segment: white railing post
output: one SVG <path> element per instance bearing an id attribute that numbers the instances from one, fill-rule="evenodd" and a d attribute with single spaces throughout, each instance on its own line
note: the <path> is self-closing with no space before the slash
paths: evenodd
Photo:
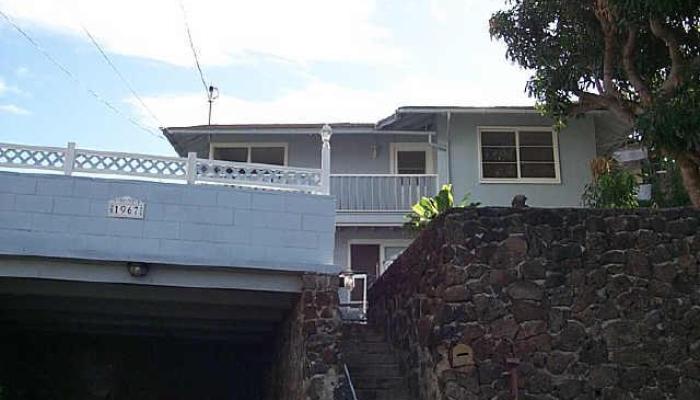
<path id="1" fill-rule="evenodd" d="M 76 146 L 75 142 L 68 142 L 66 150 L 64 156 L 64 174 L 70 176 L 73 172 L 75 160 L 75 150 Z"/>
<path id="2" fill-rule="evenodd" d="M 186 175 L 188 184 L 194 184 L 196 180 L 196 174 L 197 152 L 189 152 L 188 155 L 187 160 Z"/>
<path id="3" fill-rule="evenodd" d="M 331 167 L 330 140 L 332 133 L 332 129 L 329 124 L 325 124 L 320 131 L 322 141 L 321 160 L 321 190 L 323 194 L 330 194 L 330 179 Z"/>

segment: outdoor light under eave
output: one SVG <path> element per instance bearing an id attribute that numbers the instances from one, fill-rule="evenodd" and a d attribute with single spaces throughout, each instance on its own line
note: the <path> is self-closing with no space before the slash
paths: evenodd
<path id="1" fill-rule="evenodd" d="M 354 289 L 355 285 L 354 274 L 350 271 L 344 271 L 339 275 L 340 279 L 340 282 L 343 288 L 351 290 Z"/>
<path id="2" fill-rule="evenodd" d="M 127 268 L 130 275 L 137 278 L 143 277 L 148 274 L 149 269 L 147 263 L 137 262 L 127 262 Z"/>

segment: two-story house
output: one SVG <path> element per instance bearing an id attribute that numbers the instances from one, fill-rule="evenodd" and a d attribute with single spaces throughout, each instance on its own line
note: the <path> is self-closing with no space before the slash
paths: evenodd
<path id="1" fill-rule="evenodd" d="M 581 195 L 591 176 L 588 165 L 591 159 L 608 150 L 606 144 L 621 128 L 605 113 L 592 113 L 571 121 L 567 127 L 558 132 L 552 127 L 552 121 L 542 116 L 532 107 L 401 107 L 393 114 L 375 123 L 332 123 L 330 193 L 335 196 L 337 212 L 334 261 L 343 269 L 367 273 L 371 277 L 381 274 L 391 260 L 410 244 L 412 233 L 402 227 L 411 206 L 423 196 L 434 194 L 442 183 L 454 184 L 456 200 L 470 192 L 470 200 L 486 205 L 508 206 L 515 194 L 526 194 L 530 206 L 551 207 L 576 207 L 581 205 Z M 315 168 L 320 167 L 322 142 L 319 133 L 323 124 L 303 124 L 214 125 L 166 128 L 164 133 L 181 157 L 195 151 L 198 157 L 240 162 Z"/>

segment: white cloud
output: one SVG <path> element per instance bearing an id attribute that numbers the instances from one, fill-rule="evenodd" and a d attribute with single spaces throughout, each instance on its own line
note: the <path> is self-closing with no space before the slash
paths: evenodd
<path id="1" fill-rule="evenodd" d="M 193 36 L 204 64 L 215 65 L 226 65 L 265 55 L 298 63 L 321 61 L 345 61 L 365 63 L 389 63 L 399 61 L 400 53 L 391 43 L 390 32 L 372 22 L 375 5 L 374 0 L 303 0 L 289 1 L 267 0 L 190 0 L 184 2 Z M 77 0 L 0 0 L 0 6 L 9 14 L 20 21 L 85 39 L 82 26 L 87 27 L 110 51 L 130 56 L 137 56 L 189 67 L 193 63 L 185 32 L 182 11 L 177 0 L 133 0 L 111 1 Z"/>
<path id="2" fill-rule="evenodd" d="M 17 67 L 14 72 L 17 77 L 20 78 L 26 78 L 31 76 L 31 72 L 30 71 L 27 67 L 23 66 L 19 66 L 21 67 Z"/>
<path id="3" fill-rule="evenodd" d="M 302 89 L 291 91 L 272 100 L 249 100 L 224 94 L 215 102 L 212 121 L 217 124 L 238 123 L 289 123 L 320 122 L 375 122 L 393 112 L 397 107 L 411 105 L 458 105 L 481 106 L 506 105 L 531 105 L 532 101 L 524 94 L 514 90 L 504 90 L 504 86 L 512 85 L 513 81 L 495 81 L 483 80 L 480 84 L 469 81 L 444 80 L 426 76 L 412 76 L 400 80 L 388 87 L 375 90 L 363 90 L 312 80 Z M 200 93 L 169 95 L 144 98 L 145 102 L 167 126 L 206 125 L 208 104 Z M 140 113 L 145 123 L 153 124 L 134 98 L 128 102 Z"/>
<path id="4" fill-rule="evenodd" d="M 8 113 L 16 115 L 28 115 L 32 113 L 28 110 L 13 104 L 0 104 L 0 112 Z"/>
<path id="5" fill-rule="evenodd" d="M 0 77 L 0 97 L 10 94 L 22 95 L 26 95 L 26 93 L 20 89 L 14 86 L 9 85 L 4 81 L 2 77 Z"/>

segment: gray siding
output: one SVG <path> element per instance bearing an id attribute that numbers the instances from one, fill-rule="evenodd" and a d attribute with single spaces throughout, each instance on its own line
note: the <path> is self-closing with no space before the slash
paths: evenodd
<path id="1" fill-rule="evenodd" d="M 390 174 L 390 144 L 396 142 L 427 142 L 427 136 L 364 134 L 338 134 L 331 137 L 331 169 L 334 174 Z M 286 135 L 217 135 L 212 138 L 212 143 L 265 143 L 288 143 L 288 165 L 293 167 L 314 168 L 320 168 L 321 139 L 319 135 L 290 134 Z M 190 149 L 192 151 L 198 151 L 201 156 L 208 157 L 208 144 L 200 144 Z M 376 157 L 374 157 L 373 147 L 376 148 Z"/>
<path id="2" fill-rule="evenodd" d="M 528 198 L 528 205 L 543 207 L 577 207 L 581 205 L 581 196 L 585 185 L 592 180 L 588 162 L 596 156 L 595 125 L 592 117 L 570 120 L 569 126 L 559 133 L 559 155 L 561 167 L 561 184 L 493 183 L 479 183 L 477 127 L 482 126 L 551 126 L 551 121 L 535 114 L 503 114 L 499 115 L 489 114 L 478 115 L 468 114 L 453 114 L 451 118 L 450 135 L 450 158 L 451 180 L 455 188 L 456 198 L 461 199 L 465 192 L 471 193 L 470 199 L 489 206 L 509 206 L 514 195 L 525 194 Z M 440 130 L 440 141 L 446 140 L 445 132 Z"/>
<path id="3" fill-rule="evenodd" d="M 332 272 L 338 270 L 333 265 L 334 227 L 334 203 L 332 197 L 294 193 L 252 190 L 212 185 L 165 184 L 152 182 L 98 179 L 57 175 L 23 174 L 0 172 L 0 254 L 58 257 L 95 260 L 132 261 L 227 267 L 247 267 L 278 270 Z M 107 218 L 108 201 L 114 197 L 130 196 L 145 202 L 145 218 L 141 220 Z"/>

